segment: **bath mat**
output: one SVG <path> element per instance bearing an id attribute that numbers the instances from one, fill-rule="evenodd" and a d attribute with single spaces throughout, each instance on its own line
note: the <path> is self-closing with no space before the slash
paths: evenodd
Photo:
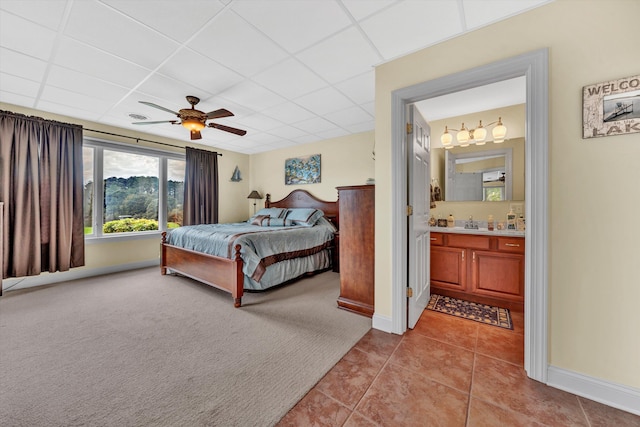
<path id="1" fill-rule="evenodd" d="M 440 312 L 486 324 L 492 325 L 508 329 L 513 329 L 513 325 L 509 309 L 471 302 L 435 294 L 432 294 L 426 309 Z"/>

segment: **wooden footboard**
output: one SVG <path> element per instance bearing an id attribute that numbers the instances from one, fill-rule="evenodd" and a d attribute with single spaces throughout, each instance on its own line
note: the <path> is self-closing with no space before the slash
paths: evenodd
<path id="1" fill-rule="evenodd" d="M 161 274 L 165 275 L 168 269 L 175 272 L 228 292 L 232 295 L 235 307 L 240 307 L 243 294 L 244 277 L 242 271 L 243 264 L 240 254 L 240 245 L 235 246 L 234 259 L 228 259 L 177 247 L 166 243 L 166 232 L 162 232 L 161 249 Z"/>

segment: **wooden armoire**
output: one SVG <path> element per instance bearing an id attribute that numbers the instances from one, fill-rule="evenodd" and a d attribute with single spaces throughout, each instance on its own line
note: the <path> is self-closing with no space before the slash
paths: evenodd
<path id="1" fill-rule="evenodd" d="M 337 303 L 340 308 L 371 317 L 374 311 L 374 278 L 375 256 L 374 250 L 375 190 L 375 185 L 361 185 L 355 186 L 337 187 L 339 208 L 340 228 L 338 237 L 339 245 L 340 273 L 340 294 Z"/>

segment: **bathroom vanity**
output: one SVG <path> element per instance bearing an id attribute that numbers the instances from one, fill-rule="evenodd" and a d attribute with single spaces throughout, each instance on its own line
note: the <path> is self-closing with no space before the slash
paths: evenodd
<path id="1" fill-rule="evenodd" d="M 485 304 L 496 305 L 516 311 L 524 311 L 524 291 L 525 245 L 524 232 L 486 231 L 432 227 L 430 261 L 431 293 L 453 297 Z"/>

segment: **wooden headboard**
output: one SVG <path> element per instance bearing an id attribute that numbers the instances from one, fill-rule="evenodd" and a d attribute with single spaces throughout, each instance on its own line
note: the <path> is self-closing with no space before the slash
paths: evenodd
<path id="1" fill-rule="evenodd" d="M 317 198 L 305 190 L 298 189 L 293 191 L 283 199 L 276 201 L 271 201 L 271 194 L 266 195 L 265 207 L 296 208 L 314 208 L 322 210 L 327 218 L 339 229 L 339 210 L 337 201 L 333 202 L 325 201 Z"/>

